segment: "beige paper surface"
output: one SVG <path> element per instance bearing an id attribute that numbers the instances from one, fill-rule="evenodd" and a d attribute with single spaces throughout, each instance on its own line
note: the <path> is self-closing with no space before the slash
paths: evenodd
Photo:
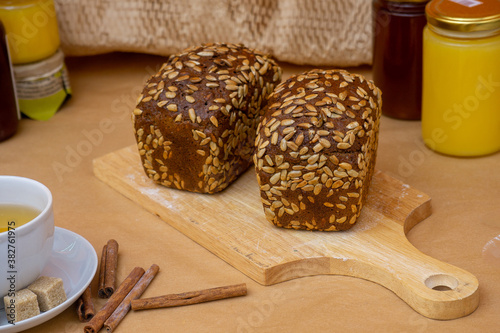
<path id="1" fill-rule="evenodd" d="M 422 252 L 437 259 L 465 269 L 478 278 L 480 287 L 480 304 L 475 312 L 464 318 L 448 321 L 430 320 L 418 314 L 392 292 L 377 284 L 360 279 L 341 276 L 319 276 L 302 278 L 265 287 L 257 283 L 96 178 L 92 170 L 92 160 L 134 143 L 130 113 L 145 80 L 158 68 L 165 58 L 121 53 L 101 56 L 66 59 L 74 94 L 72 99 L 48 122 L 39 122 L 23 119 L 18 134 L 0 145 L 0 173 L 25 176 L 39 180 L 50 188 L 54 197 L 55 225 L 75 232 L 88 239 L 98 252 L 110 237 L 120 242 L 118 280 L 122 281 L 134 266 L 148 267 L 154 263 L 160 265 L 160 272 L 142 297 L 147 297 L 240 283 L 247 283 L 248 296 L 185 307 L 128 313 L 116 332 L 314 332 L 494 332 L 497 328 L 500 303 L 500 176 L 498 172 L 500 154 L 474 159 L 452 158 L 433 153 L 423 146 L 420 137 L 420 122 L 394 120 L 382 117 L 377 168 L 429 195 L 432 199 L 433 214 L 409 232 L 409 241 Z M 73 306 L 59 316 L 26 332 L 82 332 L 84 324 L 79 323 Z M 305 67 L 285 65 L 284 77 L 303 71 Z M 370 69 L 363 66 L 352 70 L 371 77 Z M 103 305 L 103 300 L 95 298 L 97 310 Z"/>

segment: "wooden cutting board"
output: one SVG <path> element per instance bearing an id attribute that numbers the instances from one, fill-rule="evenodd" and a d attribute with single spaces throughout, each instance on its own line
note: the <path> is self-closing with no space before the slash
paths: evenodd
<path id="1" fill-rule="evenodd" d="M 423 193 L 379 171 L 375 173 L 367 200 L 359 220 L 350 230 L 341 232 L 316 232 L 285 229 L 275 227 L 266 220 L 260 200 L 260 194 L 255 175 L 252 169 L 221 193 L 210 195 L 193 193 L 171 189 L 153 183 L 144 173 L 136 147 L 127 147 L 94 160 L 94 172 L 96 176 L 116 190 L 159 217 L 251 278 L 265 286 L 296 278 L 321 274 L 336 274 L 357 277 L 375 282 L 391 290 L 415 310 L 427 317 L 437 319 L 453 319 L 468 315 L 476 309 L 479 301 L 478 282 L 473 275 L 461 269 L 434 259 L 421 253 L 409 243 L 405 235 L 411 228 L 431 214 L 430 197 Z"/>

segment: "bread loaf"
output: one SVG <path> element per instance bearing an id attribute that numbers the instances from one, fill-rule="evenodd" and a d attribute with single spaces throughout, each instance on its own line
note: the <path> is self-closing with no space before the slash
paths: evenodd
<path id="1" fill-rule="evenodd" d="M 134 129 L 139 151 L 146 174 L 157 183 L 173 188 L 203 193 L 213 193 L 223 190 L 251 165 L 254 149 L 256 130 L 262 108 L 267 101 L 267 97 L 281 80 L 281 70 L 274 61 L 268 56 L 240 45 L 220 44 L 208 44 L 188 49 L 179 54 L 172 55 L 156 74 L 149 79 L 138 101 L 137 107 L 133 112 Z"/>
<path id="2" fill-rule="evenodd" d="M 373 172 L 375 164 L 381 106 L 381 92 L 371 81 L 367 81 L 363 76 L 349 73 L 343 70 L 314 70 L 292 77 L 279 85 L 271 95 L 258 128 L 254 160 L 261 196 L 266 218 L 277 226 L 286 228 L 329 231 L 349 229 L 359 216 L 364 202 Z"/>

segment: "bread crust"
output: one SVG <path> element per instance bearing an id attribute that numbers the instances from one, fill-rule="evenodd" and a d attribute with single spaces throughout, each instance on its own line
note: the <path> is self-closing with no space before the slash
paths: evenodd
<path id="1" fill-rule="evenodd" d="M 211 43 L 187 49 L 180 54 L 172 55 L 159 71 L 148 80 L 132 115 L 137 143 L 143 166 L 147 175 L 156 182 L 168 187 L 200 193 L 214 193 L 223 190 L 251 165 L 254 148 L 256 129 L 262 108 L 266 104 L 268 96 L 281 80 L 281 69 L 271 57 L 240 45 L 217 43 Z"/>
<path id="2" fill-rule="evenodd" d="M 382 100 L 380 90 L 370 81 L 366 80 L 363 76 L 342 70 L 314 70 L 292 77 L 278 86 L 270 97 L 257 131 L 256 146 L 254 162 L 266 219 L 277 226 L 286 228 L 327 231 L 344 230 L 351 228 L 359 216 L 364 203 L 375 165 Z"/>

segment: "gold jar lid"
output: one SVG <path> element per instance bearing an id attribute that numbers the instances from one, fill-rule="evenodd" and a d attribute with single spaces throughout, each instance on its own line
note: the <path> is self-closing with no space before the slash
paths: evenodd
<path id="1" fill-rule="evenodd" d="M 429 24 L 438 28 L 459 32 L 483 32 L 500 30 L 500 1 L 496 0 L 431 0 L 426 7 L 426 12 L 427 20 Z"/>

